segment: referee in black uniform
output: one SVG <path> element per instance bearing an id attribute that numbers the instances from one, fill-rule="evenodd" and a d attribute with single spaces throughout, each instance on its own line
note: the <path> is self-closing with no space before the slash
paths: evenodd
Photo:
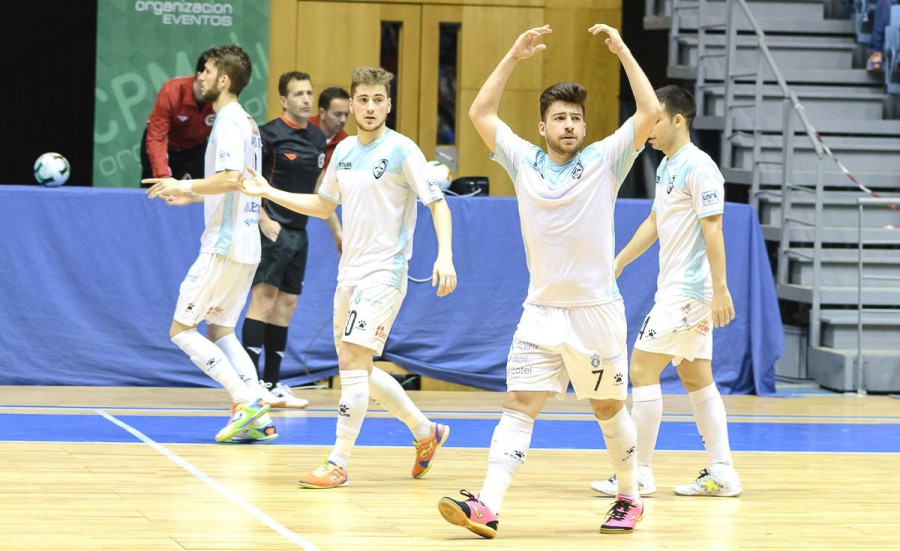
<path id="1" fill-rule="evenodd" d="M 280 382 L 280 365 L 286 346 L 288 329 L 303 285 L 308 252 L 307 217 L 269 201 L 264 204 L 259 220 L 262 248 L 262 257 L 253 282 L 251 298 L 242 332 L 243 345 L 258 368 L 264 349 L 265 363 L 260 382 L 282 401 L 275 406 L 301 408 L 308 406 L 308 401 L 294 395 L 290 388 Z M 293 71 L 282 74 L 279 80 L 279 92 L 284 114 L 260 127 L 263 146 L 262 172 L 275 188 L 294 193 L 316 193 L 318 180 L 324 163 L 327 140 L 323 132 L 307 120 L 312 116 L 315 103 L 311 79 L 307 73 Z M 333 215 L 327 222 L 340 252 L 341 230 L 337 216 Z"/>

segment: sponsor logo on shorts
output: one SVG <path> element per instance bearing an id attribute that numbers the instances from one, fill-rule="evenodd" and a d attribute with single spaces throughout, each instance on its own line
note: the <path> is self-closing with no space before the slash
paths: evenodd
<path id="1" fill-rule="evenodd" d="M 614 386 L 621 386 L 624 384 L 624 380 L 625 378 L 623 373 L 619 372 L 617 372 L 614 376 Z"/>
<path id="2" fill-rule="evenodd" d="M 359 320 L 357 324 L 357 328 L 362 331 L 365 331 L 367 325 L 365 320 Z"/>
<path id="3" fill-rule="evenodd" d="M 520 366 L 520 367 L 507 368 L 507 373 L 508 377 L 527 376 L 532 376 L 532 366 Z"/>
<path id="4" fill-rule="evenodd" d="M 598 354 L 594 354 L 591 356 L 590 363 L 591 361 L 591 366 L 596 368 L 597 366 L 598 368 L 601 363 L 601 358 Z"/>
<path id="5" fill-rule="evenodd" d="M 717 191 L 709 191 L 702 193 L 702 201 L 704 206 L 708 206 L 718 204 L 719 200 Z"/>
<path id="6" fill-rule="evenodd" d="M 516 352 L 533 352 L 538 350 L 538 346 L 532 343 L 518 339 L 515 339 L 513 343 L 512 350 Z"/>
<path id="7" fill-rule="evenodd" d="M 385 340 L 386 338 L 386 333 L 385 328 L 383 325 L 379 325 L 381 326 L 378 326 L 374 334 L 375 338 L 381 340 Z"/>
<path id="8" fill-rule="evenodd" d="M 601 363 L 604 364 L 611 364 L 620 362 L 623 358 L 623 354 L 621 352 L 609 357 L 602 358 Z M 592 365 L 594 365 L 593 362 L 592 360 Z"/>
<path id="9" fill-rule="evenodd" d="M 709 334 L 710 330 L 710 324 L 709 320 L 705 320 L 698 325 L 695 331 L 700 334 L 705 335 Z"/>
<path id="10" fill-rule="evenodd" d="M 188 312 L 192 312 L 195 307 L 195 305 L 193 302 L 189 302 L 186 308 L 187 313 Z"/>
<path id="11" fill-rule="evenodd" d="M 217 306 L 210 306 L 207 311 L 205 315 L 207 316 L 216 315 L 222 314 L 224 310 L 221 307 Z"/>

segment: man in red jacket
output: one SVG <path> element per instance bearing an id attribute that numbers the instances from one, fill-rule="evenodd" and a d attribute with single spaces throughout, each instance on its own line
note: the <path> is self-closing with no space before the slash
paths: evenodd
<path id="1" fill-rule="evenodd" d="M 159 92 L 142 137 L 141 150 L 142 179 L 168 177 L 182 179 L 188 176 L 202 179 L 204 172 L 204 156 L 215 115 L 211 104 L 200 100 L 201 94 L 197 77 L 204 69 L 208 52 L 204 52 L 198 60 L 195 75 L 173 78 L 164 83 Z M 141 187 L 150 187 L 142 183 Z"/>
<path id="2" fill-rule="evenodd" d="M 331 87 L 326 89 L 318 97 L 318 115 L 310 118 L 309 122 L 318 127 L 325 133 L 327 143 L 325 161 L 322 170 L 322 174 L 326 170 L 334 150 L 338 143 L 348 136 L 344 129 L 349 113 L 349 93 L 341 87 Z"/>

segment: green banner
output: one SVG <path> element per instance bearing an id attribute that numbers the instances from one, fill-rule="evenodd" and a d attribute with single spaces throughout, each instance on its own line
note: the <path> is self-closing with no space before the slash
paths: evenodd
<path id="1" fill-rule="evenodd" d="M 97 62 L 95 103 L 93 182 L 95 186 L 118 187 L 139 187 L 141 138 L 158 91 L 166 80 L 179 76 L 193 75 L 198 57 L 210 47 L 236 43 L 249 54 L 253 65 L 252 78 L 240 96 L 240 104 L 262 125 L 266 115 L 266 89 L 268 73 L 269 26 L 270 9 L 268 0 L 206 0 L 188 1 L 98 0 Z"/>

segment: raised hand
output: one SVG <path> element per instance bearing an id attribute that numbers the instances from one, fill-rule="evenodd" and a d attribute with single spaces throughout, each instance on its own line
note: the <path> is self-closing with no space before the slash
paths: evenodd
<path id="1" fill-rule="evenodd" d="M 518 37 L 510 50 L 510 53 L 515 59 L 522 60 L 526 59 L 547 48 L 546 44 L 535 42 L 543 35 L 553 32 L 548 24 L 541 27 L 536 27 L 524 32 Z"/>
<path id="2" fill-rule="evenodd" d="M 262 176 L 251 167 L 247 166 L 247 171 L 254 177 L 249 179 L 242 177 L 240 181 L 240 189 L 242 193 L 251 196 L 263 196 L 272 189 L 273 189 L 264 177 Z"/>
<path id="3" fill-rule="evenodd" d="M 607 33 L 607 38 L 603 41 L 608 47 L 611 53 L 618 55 L 623 52 L 627 51 L 627 47 L 621 37 L 617 29 L 604 24 L 596 24 L 587 29 L 591 34 L 596 35 L 603 33 Z"/>

